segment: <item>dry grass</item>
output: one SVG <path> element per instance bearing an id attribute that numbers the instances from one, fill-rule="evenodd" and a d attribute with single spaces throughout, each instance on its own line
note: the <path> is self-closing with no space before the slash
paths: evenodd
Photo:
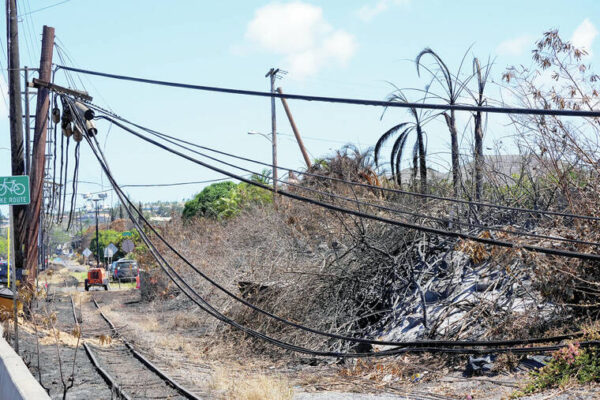
<path id="1" fill-rule="evenodd" d="M 198 328 L 202 323 L 198 316 L 194 314 L 190 314 L 189 312 L 179 312 L 175 314 L 172 323 L 173 328 L 185 329 Z"/>
<path id="2" fill-rule="evenodd" d="M 263 374 L 245 374 L 241 376 L 235 376 L 229 371 L 222 367 L 214 370 L 209 383 L 209 387 L 214 393 L 222 398 L 234 400 L 288 400 L 293 398 L 293 390 L 290 383 L 286 379 L 276 376 L 275 377 Z"/>

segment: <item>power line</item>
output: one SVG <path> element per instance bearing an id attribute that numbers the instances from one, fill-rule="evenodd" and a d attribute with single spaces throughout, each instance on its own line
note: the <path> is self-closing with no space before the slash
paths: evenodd
<path id="1" fill-rule="evenodd" d="M 48 6 L 37 9 L 21 15 L 21 17 L 30 15 L 47 9 L 52 8 L 57 6 L 68 2 L 72 0 L 65 0 Z"/>
<path id="2" fill-rule="evenodd" d="M 297 200 L 322 207 L 327 209 L 402 227 L 416 230 L 440 236 L 452 237 L 470 240 L 481 243 L 486 244 L 509 248 L 518 248 L 538 253 L 590 260 L 600 261 L 600 255 L 550 248 L 524 244 L 518 244 L 511 242 L 480 237 L 459 232 L 453 232 L 442 229 L 427 227 L 422 225 L 399 221 L 383 217 L 345 208 L 302 196 L 282 190 L 277 190 L 281 195 Z M 142 135 L 112 119 L 104 117 L 123 129 L 133 134 L 143 140 L 174 154 L 219 173 L 241 181 L 270 191 L 275 191 L 272 187 L 256 182 L 189 156 Z"/>
<path id="3" fill-rule="evenodd" d="M 346 353 L 323 351 L 315 351 L 281 341 L 242 325 L 227 317 L 218 311 L 199 295 L 170 265 L 158 251 L 139 224 L 138 219 L 134 217 L 130 209 L 134 210 L 142 221 L 156 233 L 157 233 L 143 215 L 119 188 L 111 174 L 103 156 L 99 156 L 100 149 L 94 149 L 94 145 L 86 134 L 86 138 L 109 180 L 113 186 L 132 221 L 136 226 L 142 239 L 147 245 L 163 270 L 182 292 L 202 309 L 216 318 L 252 336 L 266 341 L 288 350 L 312 355 L 349 358 L 366 357 L 379 357 L 395 355 L 404 353 L 431 352 L 465 354 L 483 354 L 508 352 L 521 353 L 554 351 L 567 345 L 516 348 L 458 349 L 433 346 L 434 341 L 424 342 L 415 342 L 417 347 L 402 347 L 398 346 L 392 349 L 379 352 L 359 353 Z M 492 341 L 488 343 L 463 341 L 445 341 L 439 343 L 447 343 L 451 346 L 459 346 L 463 345 L 472 346 L 489 346 L 492 342 L 494 346 L 498 343 L 538 343 L 547 341 L 549 339 L 541 338 L 537 339 L 530 339 L 510 341 Z M 599 345 L 597 341 L 580 342 L 583 347 L 589 347 Z M 554 337 L 559 340 L 581 335 L 579 333 L 572 335 L 564 335 L 564 337 Z M 198 298 L 192 297 L 188 291 L 182 288 L 182 283 L 193 294 Z M 355 338 L 346 338 L 355 341 L 361 341 Z M 181 283 L 176 280 L 175 275 Z"/>
<path id="4" fill-rule="evenodd" d="M 197 90 L 263 97 L 272 97 L 299 100 L 321 102 L 370 106 L 425 109 L 496 113 L 505 114 L 550 115 L 559 116 L 600 117 L 600 112 L 577 110 L 561 110 L 503 107 L 477 106 L 458 104 L 437 104 L 383 101 L 362 99 L 288 94 L 218 87 L 148 79 L 88 70 L 60 65 L 56 67 L 75 72 L 122 80 L 166 86 Z"/>
<path id="5" fill-rule="evenodd" d="M 492 226 L 483 225 L 478 223 L 471 223 L 446 219 L 410 211 L 402 210 L 362 201 L 334 194 L 334 193 L 320 191 L 312 188 L 284 181 L 281 179 L 274 179 L 275 182 L 280 182 L 289 186 L 315 193 L 318 195 L 330 197 L 355 204 L 359 206 L 373 207 L 377 209 L 394 213 L 407 215 L 419 218 L 424 218 L 449 225 L 453 224 L 470 228 L 476 228 L 491 231 L 523 236 L 528 236 L 533 238 L 560 241 L 584 245 L 600 246 L 600 243 L 587 241 L 533 233 L 520 230 L 509 230 Z M 170 143 L 199 155 L 233 168 L 249 173 L 249 176 L 256 175 L 260 175 L 259 173 L 236 165 L 194 150 L 189 149 L 184 146 L 155 133 L 151 133 Z"/>
<path id="6" fill-rule="evenodd" d="M 600 217 L 546 210 L 536 210 L 518 207 L 507 206 L 484 202 L 473 201 L 447 197 L 430 194 L 406 191 L 399 189 L 389 188 L 378 186 L 317 174 L 297 170 L 285 167 L 278 167 L 302 175 L 365 188 L 416 197 L 457 203 L 480 207 L 494 208 L 509 211 L 527 213 L 537 215 L 548 215 L 587 220 L 600 221 Z M 267 167 L 274 166 L 271 164 L 226 152 L 197 144 L 150 129 L 130 121 L 114 113 L 89 103 L 86 103 L 91 107 L 106 114 L 145 131 L 149 133 L 154 134 L 180 142 L 195 147 L 240 160 L 249 162 Z"/>
<path id="7" fill-rule="evenodd" d="M 227 177 L 225 178 L 219 178 L 207 180 L 199 181 L 182 182 L 170 183 L 146 184 L 132 184 L 118 185 L 122 188 L 145 188 L 166 187 L 179 186 L 190 185 L 205 184 L 210 183 L 219 182 L 231 179 L 232 178 Z M 94 192 L 88 192 L 91 194 L 95 194 L 109 192 L 115 190 L 112 188 Z M 79 183 L 101 185 L 95 182 L 82 181 L 80 179 Z M 251 175 L 244 175 L 245 177 L 249 177 Z"/>

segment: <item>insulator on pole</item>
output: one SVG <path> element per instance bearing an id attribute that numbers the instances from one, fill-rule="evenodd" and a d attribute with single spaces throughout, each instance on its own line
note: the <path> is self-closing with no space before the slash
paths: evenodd
<path id="1" fill-rule="evenodd" d="M 70 123 L 66 123 L 66 125 L 63 121 L 62 131 L 64 136 L 69 137 L 73 134 L 73 131 L 72 127 Z"/>
<path id="2" fill-rule="evenodd" d="M 76 142 L 81 142 L 83 138 L 83 134 L 80 128 L 79 128 L 76 123 L 73 127 L 73 137 Z"/>
<path id="3" fill-rule="evenodd" d="M 54 124 L 58 124 L 60 122 L 61 118 L 61 116 L 60 111 L 58 107 L 54 107 L 52 111 L 52 120 Z"/>
<path id="4" fill-rule="evenodd" d="M 72 121 L 72 117 L 71 113 L 69 109 L 65 107 L 63 107 L 63 111 L 61 120 L 62 122 L 62 127 L 64 128 Z"/>
<path id="5" fill-rule="evenodd" d="M 81 115 L 84 119 L 88 121 L 94 119 L 95 115 L 94 111 L 92 110 L 86 105 L 80 102 L 75 102 L 75 105 L 77 110 Z"/>
<path id="6" fill-rule="evenodd" d="M 95 136 L 97 133 L 97 129 L 94 124 L 93 121 L 89 120 L 87 120 L 86 123 L 86 127 L 87 133 L 91 136 Z"/>

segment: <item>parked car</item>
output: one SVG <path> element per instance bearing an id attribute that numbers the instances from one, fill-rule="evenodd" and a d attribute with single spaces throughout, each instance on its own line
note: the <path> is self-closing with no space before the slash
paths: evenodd
<path id="1" fill-rule="evenodd" d="M 135 281 L 139 273 L 139 267 L 136 261 L 132 260 L 125 259 L 121 259 L 116 261 L 114 269 L 114 275 L 113 279 L 121 281 Z"/>
<path id="2" fill-rule="evenodd" d="M 8 262 L 6 261 L 0 261 L 0 284 L 2 284 L 6 285 L 8 280 Z M 22 272 L 24 271 L 20 268 L 17 272 L 16 279 L 18 280 L 22 280 Z M 12 277 L 11 275 L 11 279 L 12 281 Z"/>

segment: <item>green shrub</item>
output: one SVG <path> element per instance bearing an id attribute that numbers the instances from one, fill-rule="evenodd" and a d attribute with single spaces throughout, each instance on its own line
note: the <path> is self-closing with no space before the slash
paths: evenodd
<path id="1" fill-rule="evenodd" d="M 513 393 L 512 398 L 517 398 L 546 389 L 558 387 L 563 387 L 572 381 L 576 381 L 582 384 L 600 381 L 600 349 L 596 348 L 580 349 L 579 344 L 570 344 L 566 347 L 559 350 L 553 354 L 553 358 L 548 364 L 537 371 L 531 373 L 532 380 L 528 383 L 526 387 L 520 391 Z"/>
<path id="2" fill-rule="evenodd" d="M 181 215 L 185 218 L 190 218 L 198 215 L 202 216 L 217 215 L 212 207 L 216 201 L 223 197 L 227 197 L 232 189 L 236 187 L 236 184 L 230 181 L 223 182 L 215 183 L 206 187 L 191 200 L 185 203 L 184 209 Z"/>
<path id="3" fill-rule="evenodd" d="M 229 181 L 215 184 L 208 186 L 191 200 L 186 203 L 182 214 L 184 218 L 189 218 L 197 215 L 216 218 L 230 218 L 239 214 L 245 207 L 258 204 L 267 204 L 272 202 L 272 196 L 269 191 L 253 185 L 249 184 L 243 182 L 237 185 Z M 264 177 L 256 175 L 251 179 L 264 184 Z"/>

